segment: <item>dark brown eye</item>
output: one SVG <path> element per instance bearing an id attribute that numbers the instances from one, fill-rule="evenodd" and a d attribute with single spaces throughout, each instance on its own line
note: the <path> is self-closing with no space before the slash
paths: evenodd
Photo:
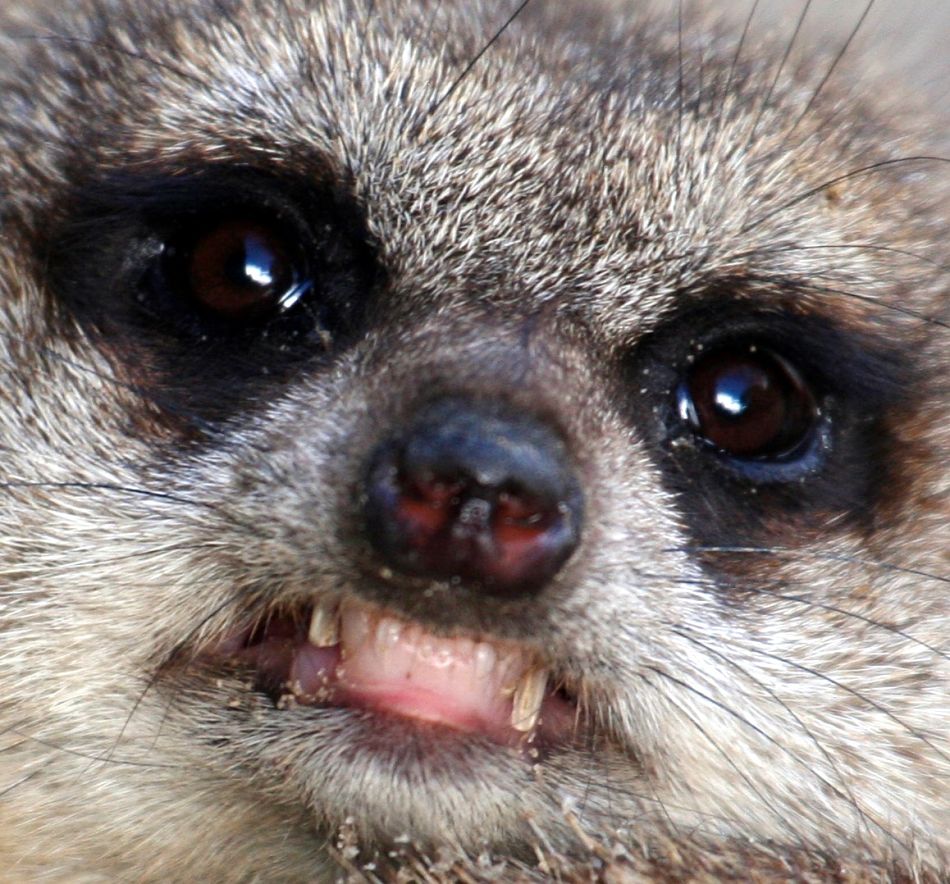
<path id="1" fill-rule="evenodd" d="M 174 260 L 182 263 L 183 280 L 189 296 L 199 305 L 217 316 L 236 321 L 250 321 L 290 307 L 305 290 L 303 268 L 279 227 L 254 220 L 223 220 L 194 233 L 188 245 L 174 253 Z"/>
<path id="2" fill-rule="evenodd" d="M 741 459 L 778 459 L 792 454 L 812 435 L 818 419 L 818 410 L 814 397 L 799 373 L 786 359 L 767 349 L 751 346 L 744 349 L 723 349 L 699 356 L 676 393 L 679 416 L 703 439 L 724 453 Z"/>

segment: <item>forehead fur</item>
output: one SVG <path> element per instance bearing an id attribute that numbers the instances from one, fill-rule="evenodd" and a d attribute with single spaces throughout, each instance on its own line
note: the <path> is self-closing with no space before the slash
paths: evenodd
<path id="1" fill-rule="evenodd" d="M 23 25 L 23 32 L 51 29 L 41 40 L 18 40 L 13 48 L 24 64 L 47 73 L 39 91 L 9 85 L 25 128 L 10 134 L 6 174 L 13 179 L 41 172 L 52 188 L 115 168 L 141 175 L 221 162 L 330 178 L 357 196 L 393 284 L 419 311 L 473 300 L 531 312 L 553 299 L 571 299 L 576 315 L 609 336 L 629 341 L 659 320 L 675 294 L 740 282 L 762 298 L 780 281 L 805 305 L 841 300 L 840 289 L 856 287 L 862 297 L 845 301 L 857 322 L 874 299 L 891 297 L 897 286 L 922 285 L 920 264 L 890 260 L 886 278 L 861 244 L 871 238 L 911 249 L 915 229 L 899 196 L 904 176 L 921 172 L 923 161 L 861 171 L 896 156 L 903 145 L 868 111 L 868 131 L 836 125 L 842 102 L 861 104 L 861 96 L 818 87 L 827 68 L 788 66 L 777 80 L 769 67 L 739 63 L 725 40 L 695 49 L 689 30 L 679 46 L 664 19 L 607 30 L 604 8 L 536 4 L 492 45 L 490 59 L 467 68 L 504 18 L 496 4 L 382 2 L 362 11 L 349 2 L 284 0 L 262 15 L 242 0 L 217 5 L 168 1 L 145 7 L 114 3 L 80 4 L 47 23 Z M 248 15 L 256 18 L 253 40 L 242 29 Z"/>

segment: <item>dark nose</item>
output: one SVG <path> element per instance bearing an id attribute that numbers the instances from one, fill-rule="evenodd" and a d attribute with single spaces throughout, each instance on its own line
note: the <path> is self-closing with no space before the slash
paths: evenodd
<path id="1" fill-rule="evenodd" d="M 441 400 L 422 409 L 403 432 L 379 447 L 372 458 L 366 484 L 365 514 L 369 538 L 388 566 L 405 574 L 460 583 L 496 597 L 518 597 L 538 591 L 554 576 L 576 548 L 579 538 L 583 507 L 581 491 L 568 462 L 564 443 L 552 429 L 535 419 L 464 399 Z"/>

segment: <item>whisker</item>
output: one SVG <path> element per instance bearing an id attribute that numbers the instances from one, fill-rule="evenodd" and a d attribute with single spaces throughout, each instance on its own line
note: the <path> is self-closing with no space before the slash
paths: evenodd
<path id="1" fill-rule="evenodd" d="M 795 132 L 799 125 L 808 115 L 857 35 L 863 26 L 876 1 L 877 0 L 868 0 L 861 15 L 849 35 L 832 61 L 828 69 L 809 99 L 801 113 L 787 131 L 785 137 L 788 138 Z"/>
<path id="2" fill-rule="evenodd" d="M 154 405 L 166 413 L 183 420 L 190 426 L 208 435 L 216 433 L 217 429 L 213 425 L 192 412 L 183 409 L 176 404 L 156 395 L 145 386 L 127 382 L 112 374 L 108 374 L 63 354 L 49 346 L 39 345 L 31 341 L 28 345 L 33 353 L 37 354 L 101 381 L 106 384 L 131 393 Z M 13 371 L 21 371 L 23 367 L 10 357 L 0 356 L 0 361 Z M 24 343 L 21 336 L 0 330 L 0 336 L 18 344 Z"/>
<path id="3" fill-rule="evenodd" d="M 105 491 L 172 502 L 194 507 L 200 507 L 216 512 L 220 510 L 219 506 L 203 501 L 199 501 L 166 492 L 149 489 L 102 482 L 80 481 L 38 481 L 0 480 L 0 488 L 13 489 L 21 488 L 52 489 L 72 489 Z"/>
<path id="4" fill-rule="evenodd" d="M 759 126 L 770 103 L 793 50 L 812 4 L 813 0 L 806 0 L 798 19 L 794 30 L 789 40 L 782 58 L 775 73 L 774 77 L 759 106 L 758 112 L 746 141 L 746 149 L 753 143 Z"/>
<path id="5" fill-rule="evenodd" d="M 783 709 L 807 736 L 819 751 L 836 776 L 837 780 L 865 827 L 869 829 L 871 823 L 881 831 L 898 843 L 903 843 L 879 821 L 869 816 L 860 804 L 834 759 L 815 734 L 784 700 L 762 681 L 725 654 L 717 651 L 692 635 L 681 627 L 675 627 L 670 631 L 701 648 L 707 653 L 720 659 L 762 690 Z M 840 794 L 839 788 L 835 786 L 794 753 L 777 743 L 788 755 L 812 774 L 824 785 Z"/>
<path id="6" fill-rule="evenodd" d="M 913 259 L 942 270 L 947 266 L 940 261 L 925 255 L 909 250 L 891 246 L 886 246 L 875 243 L 858 242 L 854 243 L 844 242 L 838 243 L 801 245 L 792 243 L 773 246 L 763 246 L 743 252 L 736 253 L 734 257 L 742 260 L 764 255 L 778 254 L 787 252 L 834 251 L 838 250 L 845 251 L 853 250 L 896 255 Z"/>
<path id="7" fill-rule="evenodd" d="M 950 660 L 950 654 L 931 644 L 918 638 L 896 626 L 878 621 L 865 615 L 826 602 L 822 602 L 791 594 L 776 589 L 764 588 L 761 582 L 755 585 L 737 582 L 735 586 L 738 591 L 754 595 L 761 595 L 840 615 L 894 635 L 922 648 L 940 658 Z M 674 583 L 678 585 L 693 586 L 714 593 L 722 590 L 722 577 L 701 577 L 689 578 L 667 573 L 652 573 L 639 569 L 627 573 L 635 573 L 639 581 L 649 580 L 659 583 Z M 787 586 L 784 581 L 775 581 L 775 586 Z"/>
<path id="8" fill-rule="evenodd" d="M 909 725 L 882 704 L 868 697 L 861 692 L 816 669 L 753 646 L 749 649 L 755 653 L 809 674 L 829 683 L 859 700 L 863 703 L 884 715 L 902 728 L 909 734 L 930 748 L 943 759 L 950 761 L 950 755 L 939 748 L 924 734 Z"/>
<path id="9" fill-rule="evenodd" d="M 441 96 L 431 105 L 422 121 L 422 123 L 436 114 L 440 108 L 454 93 L 487 52 L 489 51 L 527 7 L 532 0 L 522 0 L 511 14 L 466 65 L 462 71 Z"/>
<path id="10" fill-rule="evenodd" d="M 232 606 L 236 607 L 245 600 L 241 594 L 231 595 L 210 611 L 187 632 L 184 636 L 175 646 L 167 657 L 168 662 L 180 658 L 189 648 L 192 642 L 205 626 L 222 612 Z M 107 761 L 111 760 L 113 754 L 118 748 L 131 722 L 147 695 L 158 682 L 163 672 L 163 667 L 161 666 L 150 674 L 144 687 L 137 697 L 123 723 L 110 748 L 101 760 Z M 166 719 L 172 702 L 169 698 L 162 719 L 162 723 Z"/>
<path id="11" fill-rule="evenodd" d="M 159 762 L 147 762 L 125 758 L 107 757 L 100 754 L 92 754 L 64 746 L 60 744 L 28 733 L 17 727 L 11 727 L 7 731 L 26 740 L 74 757 L 95 762 L 107 761 L 111 764 L 132 767 L 151 769 L 189 770 L 194 768 L 191 766 Z"/>
<path id="12" fill-rule="evenodd" d="M 913 576 L 921 577 L 943 583 L 950 583 L 950 577 L 946 577 L 923 570 L 849 554 L 779 547 L 760 547 L 713 545 L 685 545 L 664 548 L 663 552 L 698 553 L 717 553 L 747 555 L 773 555 L 794 558 L 805 558 L 861 565 Z"/>
<path id="13" fill-rule="evenodd" d="M 139 51 L 120 46 L 116 43 L 70 35 L 53 33 L 43 34 L 14 34 L 10 35 L 16 40 L 41 42 L 55 42 L 67 45 L 81 45 L 101 50 L 105 53 L 112 52 L 150 65 L 157 69 L 166 71 L 206 89 L 209 85 L 207 81 L 185 69 L 168 61 L 160 60 Z"/>
<path id="14" fill-rule="evenodd" d="M 888 307 L 892 312 L 922 321 L 926 324 L 942 328 L 950 328 L 950 322 L 943 320 L 931 315 L 896 304 L 888 303 Z M 880 299 L 849 290 L 826 286 L 812 286 L 812 291 L 828 294 L 834 294 L 877 306 L 881 306 Z"/>
<path id="15" fill-rule="evenodd" d="M 229 526 L 238 529 L 249 537 L 257 539 L 261 537 L 260 525 L 251 519 L 242 518 L 230 509 L 217 503 L 193 498 L 170 492 L 143 487 L 125 485 L 116 483 L 89 481 L 50 481 L 28 480 L 0 480 L 0 489 L 87 490 L 160 501 L 208 511 L 225 520 Z M 291 517 L 275 512 L 270 514 L 270 524 L 289 529 L 296 527 Z M 189 544 L 178 548 L 200 548 L 200 544 Z"/>
<path id="16" fill-rule="evenodd" d="M 38 769 L 32 771 L 9 785 L 0 790 L 0 797 L 3 797 L 13 792 L 20 786 L 36 777 L 41 771 Z"/>
<path id="17" fill-rule="evenodd" d="M 787 828 L 799 840 L 799 844 L 804 848 L 805 842 L 801 834 L 765 795 L 742 768 L 732 759 L 727 751 L 710 735 L 708 731 L 699 721 L 668 693 L 663 692 L 664 701 L 674 706 L 712 746 L 743 781 L 748 785 L 752 792 Z M 716 700 L 700 690 L 654 666 L 647 666 L 645 669 L 670 682 L 729 714 L 774 744 L 779 745 L 759 728 L 721 702 Z M 659 691 L 648 679 L 644 679 L 645 683 Z"/>
<path id="18" fill-rule="evenodd" d="M 725 107 L 740 59 L 750 32 L 751 25 L 762 0 L 753 0 L 750 10 L 745 20 L 741 35 L 732 58 L 723 90 L 723 97 L 720 104 L 714 129 L 717 134 L 721 131 L 724 118 Z"/>
<path id="19" fill-rule="evenodd" d="M 880 160 L 827 179 L 798 193 L 786 201 L 773 207 L 744 225 L 739 231 L 740 235 L 751 232 L 775 216 L 800 203 L 838 184 L 894 166 L 918 163 L 950 163 L 950 158 L 937 155 L 914 155 Z"/>
<path id="20" fill-rule="evenodd" d="M 807 607 L 826 611 L 846 617 L 897 636 L 930 652 L 936 656 L 945 659 L 950 660 L 949 654 L 895 626 L 877 621 L 870 617 L 827 603 L 817 601 L 771 589 L 766 589 L 759 585 L 744 585 L 740 586 L 742 592 L 793 602 Z M 710 580 L 709 589 L 718 589 L 715 580 Z"/>

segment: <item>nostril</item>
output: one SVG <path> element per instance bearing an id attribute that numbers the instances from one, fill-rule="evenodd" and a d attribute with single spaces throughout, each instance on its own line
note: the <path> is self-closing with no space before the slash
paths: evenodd
<path id="1" fill-rule="evenodd" d="M 501 547 L 508 547 L 541 541 L 545 535 L 563 515 L 564 505 L 557 502 L 550 504 L 543 504 L 539 501 L 515 496 L 503 491 L 497 498 L 493 514 L 493 531 Z"/>
<path id="2" fill-rule="evenodd" d="M 581 494 L 560 438 L 543 423 L 521 416 L 508 415 L 464 400 L 444 400 L 423 410 L 403 433 L 383 443 L 372 458 L 366 484 L 366 524 L 369 538 L 390 567 L 410 575 L 460 582 L 492 595 L 513 596 L 537 591 L 557 572 L 578 544 L 582 511 Z"/>
<path id="3" fill-rule="evenodd" d="M 428 477 L 422 478 L 397 469 L 395 486 L 392 490 L 394 516 L 399 519 L 410 536 L 406 538 L 410 544 L 418 546 L 445 529 L 450 522 L 454 521 L 465 491 L 465 484 L 459 481 L 448 482 Z"/>

